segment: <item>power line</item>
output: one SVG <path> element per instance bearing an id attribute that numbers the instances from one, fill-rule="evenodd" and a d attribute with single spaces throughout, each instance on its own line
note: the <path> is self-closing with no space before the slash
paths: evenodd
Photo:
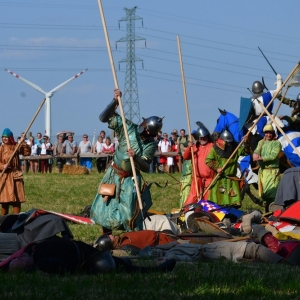
<path id="1" fill-rule="evenodd" d="M 202 19 L 194 19 L 190 17 L 188 22 L 186 17 L 184 17 L 180 16 L 171 14 L 164 12 L 155 11 L 147 9 L 144 9 L 140 8 L 141 10 L 150 11 L 162 14 L 163 15 L 158 17 L 160 18 L 169 19 L 165 16 L 168 15 L 177 18 L 178 20 L 175 19 L 177 21 L 184 23 L 191 24 L 196 24 L 200 25 L 201 22 L 201 26 L 217 28 L 217 29 L 245 34 L 263 37 L 278 40 L 278 37 L 281 37 L 291 39 L 289 42 L 295 42 L 295 37 L 290 36 L 278 35 L 278 33 L 274 34 L 273 32 L 264 32 L 260 30 L 259 31 L 247 28 L 238 27 L 239 30 L 243 30 L 242 32 L 237 30 L 236 31 L 236 26 L 226 25 L 228 24 L 222 24 L 204 20 Z M 249 34 L 249 32 L 250 32 L 260 33 L 256 35 L 252 34 Z M 206 26 L 202 23 L 206 23 L 210 25 L 211 26 Z M 225 29 L 225 27 L 229 28 L 233 28 L 234 30 Z M 152 14 L 148 14 L 148 15 L 153 16 L 157 16 Z M 212 27 L 214 26 L 221 26 L 219 27 Z M 171 20 L 174 20 L 172 17 Z M 143 13 L 145 14 L 147 15 L 147 13 Z"/>

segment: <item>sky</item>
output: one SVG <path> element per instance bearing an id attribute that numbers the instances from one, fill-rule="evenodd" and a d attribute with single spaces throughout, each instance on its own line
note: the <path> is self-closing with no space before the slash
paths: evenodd
<path id="1" fill-rule="evenodd" d="M 153 115 L 164 117 L 162 131 L 170 134 L 173 129 L 189 131 L 189 118 L 191 130 L 198 128 L 196 122 L 201 120 L 212 133 L 219 115 L 218 107 L 239 115 L 241 97 L 252 97 L 248 90 L 254 81 L 263 78 L 267 87 L 273 90 L 276 76 L 258 49 L 260 47 L 276 71 L 285 79 L 300 60 L 299 19 L 300 2 L 296 0 L 282 1 L 277 0 L 251 1 L 229 0 L 225 1 L 179 0 L 101 0 L 112 51 L 119 88 L 123 90 L 125 85 L 126 63 L 119 63 L 126 55 L 126 43 L 117 41 L 126 36 L 126 22 L 118 22 L 127 15 L 124 9 L 136 7 L 136 15 L 143 19 L 135 21 L 135 35 L 146 39 L 135 42 L 135 55 L 143 61 L 136 61 L 136 73 L 138 89 L 140 116 L 145 118 Z M 47 92 L 86 68 L 87 71 L 53 95 L 51 99 L 51 136 L 62 130 L 73 131 L 79 142 L 84 132 L 91 138 L 102 130 L 109 132 L 106 124 L 99 121 L 99 115 L 112 99 L 115 85 L 97 0 L 74 1 L 58 0 L 47 1 L 19 0 L 0 0 L 0 94 L 1 104 L 0 131 L 8 126 L 16 137 L 27 128 L 43 99 L 43 95 L 4 71 L 8 69 L 39 86 Z M 43 107 L 29 130 L 34 134 L 45 131 L 45 109 Z M 186 103 L 184 95 L 178 49 L 177 36 L 180 40 L 186 91 Z M 300 89 L 292 86 L 288 91 L 287 96 L 295 99 Z M 291 108 L 281 105 L 279 115 L 290 114 Z M 280 101 L 275 100 L 275 109 Z"/>

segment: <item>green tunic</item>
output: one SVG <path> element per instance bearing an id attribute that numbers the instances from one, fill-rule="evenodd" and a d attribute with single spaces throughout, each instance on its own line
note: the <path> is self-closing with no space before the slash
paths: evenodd
<path id="1" fill-rule="evenodd" d="M 262 157 L 264 161 L 259 161 L 259 166 L 260 168 L 258 174 L 259 195 L 265 203 L 269 204 L 274 201 L 279 183 L 280 179 L 279 174 L 279 154 L 281 150 L 281 145 L 278 140 L 274 140 L 266 142 L 264 139 L 259 142 L 257 147 L 254 152 Z"/>
<path id="2" fill-rule="evenodd" d="M 142 229 L 142 223 L 138 224 L 133 228 L 129 225 L 137 206 L 137 195 L 133 180 L 131 175 L 122 178 L 112 166 L 110 166 L 105 173 L 101 182 L 99 183 L 112 183 L 116 185 L 116 191 L 114 196 L 108 198 L 106 202 L 103 201 L 102 195 L 96 194 L 91 210 L 91 218 L 97 223 L 108 229 L 119 229 L 122 225 L 126 231 L 129 231 Z M 113 163 L 120 169 L 130 174 L 132 174 L 130 159 L 127 153 L 127 145 L 121 117 L 117 113 L 112 117 L 111 117 L 108 123 L 110 128 L 113 129 L 118 137 L 119 144 L 113 158 Z M 150 163 L 156 150 L 156 141 L 152 138 L 142 140 L 138 132 L 139 126 L 126 119 L 128 135 L 130 142 L 130 147 L 134 150 L 136 155 L 139 156 L 147 162 Z M 141 190 L 141 176 L 137 171 L 137 180 Z"/>
<path id="3" fill-rule="evenodd" d="M 241 197 L 240 192 L 239 181 L 233 180 L 230 178 L 236 178 L 237 170 L 237 163 L 239 156 L 244 155 L 244 148 L 242 145 L 237 151 L 218 178 L 212 186 L 211 188 L 209 200 L 218 204 L 219 205 L 234 205 L 241 206 Z M 214 169 L 216 171 L 217 168 L 221 168 L 225 164 L 228 159 L 227 158 L 223 158 L 218 154 L 214 148 L 212 148 L 207 157 L 205 161 L 207 165 Z"/>
<path id="4" fill-rule="evenodd" d="M 180 208 L 182 207 L 190 192 L 192 179 L 192 167 L 191 160 L 184 160 L 183 163 L 183 168 L 182 175 L 180 181 L 180 202 L 179 206 Z"/>

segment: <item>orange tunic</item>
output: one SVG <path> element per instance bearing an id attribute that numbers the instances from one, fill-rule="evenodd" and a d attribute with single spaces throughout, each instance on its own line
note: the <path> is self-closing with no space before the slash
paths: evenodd
<path id="1" fill-rule="evenodd" d="M 13 158 L 10 163 L 10 167 L 2 174 L 4 166 L 8 162 L 12 155 L 17 145 L 8 145 L 4 144 L 0 146 L 0 171 L 2 175 L 0 179 L 0 203 L 17 202 L 25 202 L 24 184 L 23 179 L 23 175 L 20 166 L 19 159 L 19 155 L 30 155 L 31 150 L 29 146 L 24 142 L 16 152 Z"/>
<path id="2" fill-rule="evenodd" d="M 184 206 L 188 204 L 195 203 L 202 199 L 208 199 L 209 195 L 209 190 L 205 195 L 201 195 L 204 191 L 209 185 L 214 177 L 215 174 L 213 170 L 208 167 L 205 163 L 205 160 L 208 154 L 213 147 L 213 143 L 209 142 L 205 145 L 198 144 L 193 146 L 194 159 L 196 175 L 197 179 L 198 188 L 200 199 L 197 199 L 196 181 L 192 178 L 191 190 L 189 195 L 184 204 Z M 191 159 L 191 147 L 187 147 L 185 153 L 184 151 L 183 158 L 186 160 Z"/>

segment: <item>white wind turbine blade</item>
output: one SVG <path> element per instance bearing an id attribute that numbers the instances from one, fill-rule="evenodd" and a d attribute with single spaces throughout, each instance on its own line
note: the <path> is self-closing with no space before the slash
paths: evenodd
<path id="1" fill-rule="evenodd" d="M 86 69 L 78 73 L 74 76 L 63 83 L 59 85 L 50 91 L 49 94 L 51 93 L 52 96 L 56 91 L 57 91 L 63 87 L 71 81 L 77 78 L 86 71 L 89 69 Z"/>
<path id="2" fill-rule="evenodd" d="M 7 69 L 5 69 L 6 71 L 17 78 L 21 80 L 27 84 L 32 87 L 36 90 L 40 92 L 45 95 L 47 93 L 44 90 L 35 84 L 23 78 L 17 74 Z"/>
<path id="3" fill-rule="evenodd" d="M 94 146 L 96 141 L 96 128 L 95 128 L 92 142 L 92 146 Z"/>

